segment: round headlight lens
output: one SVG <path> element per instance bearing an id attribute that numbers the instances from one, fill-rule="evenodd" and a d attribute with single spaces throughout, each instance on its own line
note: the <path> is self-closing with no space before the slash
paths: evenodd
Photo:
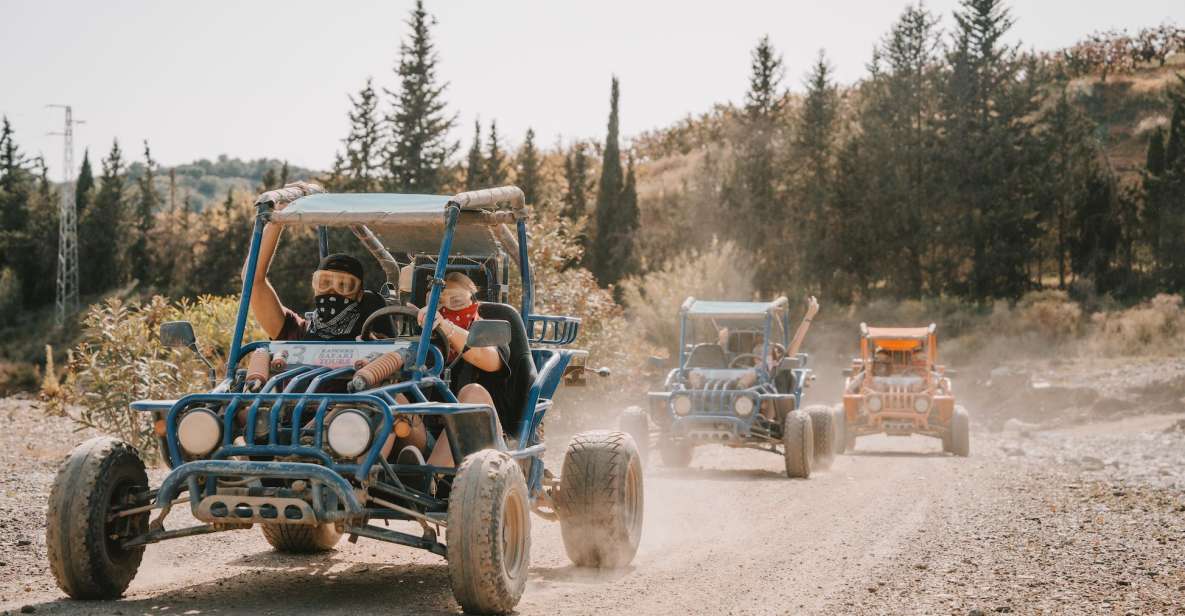
<path id="1" fill-rule="evenodd" d="M 871 395 L 866 398 L 865 407 L 872 412 L 879 412 L 882 408 L 883 403 L 879 395 Z"/>
<path id="2" fill-rule="evenodd" d="M 734 400 L 733 409 L 738 416 L 745 417 L 749 416 L 752 412 L 755 405 L 753 399 L 748 396 L 739 396 Z"/>
<path id="3" fill-rule="evenodd" d="M 919 413 L 924 413 L 930 410 L 931 402 L 930 398 L 927 396 L 917 396 L 914 401 L 914 410 Z"/>
<path id="4" fill-rule="evenodd" d="M 359 410 L 353 409 L 347 409 L 334 415 L 327 428 L 327 437 L 330 448 L 341 457 L 350 458 L 356 457 L 365 452 L 371 440 L 372 434 L 372 428 L 369 418 Z"/>
<path id="5" fill-rule="evenodd" d="M 180 420 L 177 430 L 177 438 L 182 449 L 190 455 L 201 456 L 208 454 L 217 446 L 222 434 L 222 423 L 211 409 L 201 408 L 187 412 Z"/>
<path id="6" fill-rule="evenodd" d="M 691 411 L 692 403 L 690 396 L 685 395 L 675 396 L 673 403 L 673 407 L 676 414 L 682 416 L 688 415 Z"/>

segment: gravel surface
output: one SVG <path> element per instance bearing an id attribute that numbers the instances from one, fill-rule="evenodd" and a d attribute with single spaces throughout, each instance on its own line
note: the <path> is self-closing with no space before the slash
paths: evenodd
<path id="1" fill-rule="evenodd" d="M 1185 614 L 1185 430 L 1170 430 L 1184 415 L 1139 416 L 1054 431 L 1039 431 L 1019 421 L 1001 433 L 974 432 L 971 459 L 944 456 L 936 439 L 862 438 L 855 453 L 838 458 L 833 468 L 802 482 L 784 479 L 781 459 L 768 453 L 710 447 L 698 451 L 690 469 L 675 472 L 652 460 L 646 471 L 646 515 L 642 546 L 633 564 L 623 571 L 597 572 L 573 568 L 565 557 L 557 525 L 534 517 L 531 579 L 518 611 L 522 614 L 1064 614 Z M 312 558 L 272 553 L 256 529 L 172 541 L 148 547 L 143 565 L 125 600 L 87 603 L 67 601 L 53 583 L 44 560 L 45 497 L 60 457 L 89 434 L 75 434 L 68 420 L 44 417 L 29 400 L 0 399 L 0 418 L 7 422 L 0 440 L 0 614 L 26 607 L 40 614 L 259 614 L 456 613 L 444 560 L 424 552 L 364 540 Z M 171 528 L 186 520 L 170 518 Z"/>

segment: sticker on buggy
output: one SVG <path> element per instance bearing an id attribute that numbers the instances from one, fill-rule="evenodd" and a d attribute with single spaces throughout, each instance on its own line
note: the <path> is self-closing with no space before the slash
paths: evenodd
<path id="1" fill-rule="evenodd" d="M 382 344 L 370 343 L 363 344 L 355 343 L 291 342 L 270 342 L 269 347 L 273 361 L 281 361 L 288 365 L 313 365 L 331 368 L 354 367 L 367 363 L 384 354 L 408 346 L 389 343 Z"/>

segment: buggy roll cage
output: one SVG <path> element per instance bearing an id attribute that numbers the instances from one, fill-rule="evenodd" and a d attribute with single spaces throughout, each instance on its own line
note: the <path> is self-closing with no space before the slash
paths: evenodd
<path id="1" fill-rule="evenodd" d="M 399 223 L 401 219 L 422 223 L 427 215 L 423 207 L 406 215 L 374 208 L 369 195 L 331 195 L 316 185 L 299 183 L 262 193 L 255 201 L 256 214 L 234 331 L 228 351 L 226 377 L 230 378 L 247 349 L 243 343 L 263 229 L 268 222 L 290 225 L 314 225 L 318 226 L 319 252 L 323 258 L 328 252 L 328 226 L 347 226 L 379 262 L 389 282 L 398 279 L 398 264 L 367 225 L 375 223 Z M 430 346 L 429 342 L 458 222 L 464 218 L 466 224 L 483 224 L 489 226 L 496 237 L 516 249 L 515 259 L 519 266 L 522 284 L 521 315 L 532 341 L 550 344 L 567 344 L 575 339 L 579 324 L 578 318 L 532 315 L 534 291 L 528 252 L 526 219 L 528 215 L 524 193 L 514 185 L 459 193 L 449 198 L 437 216 L 443 216 L 443 232 L 440 242 L 439 254 L 429 286 L 426 319 L 421 332 L 414 365 L 408 367 L 415 382 L 431 374 L 426 364 Z M 318 196 L 323 200 L 334 199 L 367 201 L 371 208 L 359 211 L 322 209 L 306 211 L 278 210 L 276 206 Z M 515 224 L 515 234 L 505 227 L 509 224 Z M 543 330 L 536 336 L 539 323 Z"/>
<path id="2" fill-rule="evenodd" d="M 762 357 L 769 356 L 773 320 L 778 319 L 782 325 L 782 346 L 787 349 L 790 343 L 789 330 L 790 326 L 789 301 L 785 296 L 780 296 L 769 302 L 719 301 L 699 300 L 689 296 L 680 307 L 680 331 L 678 368 L 682 370 L 687 360 L 687 331 L 689 322 L 702 319 L 724 318 L 747 319 L 763 319 L 763 343 Z"/>

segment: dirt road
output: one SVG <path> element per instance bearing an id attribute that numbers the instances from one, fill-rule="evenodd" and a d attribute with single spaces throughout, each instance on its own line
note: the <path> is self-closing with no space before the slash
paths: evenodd
<path id="1" fill-rule="evenodd" d="M 1178 418 L 1159 415 L 1061 432 L 974 434 L 971 459 L 943 456 L 936 440 L 879 438 L 862 440 L 855 455 L 839 457 L 833 468 L 802 482 L 785 479 L 780 458 L 762 452 L 708 448 L 698 451 L 691 469 L 673 472 L 654 461 L 646 477 L 646 520 L 641 550 L 630 569 L 606 574 L 574 569 L 565 558 L 557 525 L 534 518 L 531 581 L 518 610 L 522 614 L 653 614 L 1098 613 L 1185 614 L 1185 432 L 1163 432 Z M 456 613 L 443 560 L 430 554 L 365 540 L 314 559 L 273 554 L 256 529 L 150 545 L 139 576 L 121 602 L 83 603 L 63 600 L 44 566 L 43 504 L 56 452 L 48 450 L 12 457 L 11 448 L 27 439 L 11 433 L 0 437 L 9 448 L 3 459 L 4 524 L 0 531 L 0 612 L 32 608 L 37 614 L 259 614 Z"/>

